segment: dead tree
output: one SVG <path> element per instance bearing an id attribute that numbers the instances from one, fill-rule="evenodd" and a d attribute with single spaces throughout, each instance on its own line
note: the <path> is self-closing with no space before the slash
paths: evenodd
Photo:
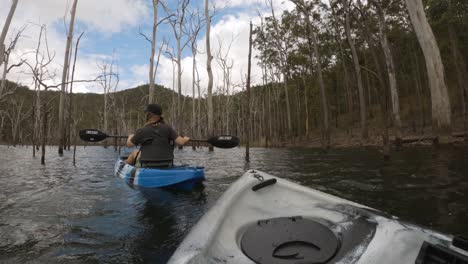
<path id="1" fill-rule="evenodd" d="M 7 96 L 13 94 L 15 90 L 16 86 L 13 86 L 11 90 L 7 90 L 7 84 L 6 77 L 9 72 L 15 67 L 19 67 L 24 63 L 24 59 L 21 59 L 18 63 L 10 65 L 9 64 L 10 55 L 15 48 L 19 40 L 23 35 L 22 34 L 26 28 L 26 26 L 23 26 L 15 35 L 15 36 L 11 41 L 8 46 L 8 47 L 4 52 L 3 68 L 3 72 L 0 81 L 0 103 L 4 101 Z"/>
<path id="2" fill-rule="evenodd" d="M 67 41 L 64 59 L 64 62 L 62 74 L 62 81 L 60 97 L 59 110 L 59 142 L 58 153 L 62 156 L 65 140 L 65 129 L 64 122 L 65 100 L 66 87 L 70 60 L 70 53 L 73 36 L 74 23 L 77 5 L 78 0 L 74 0 L 71 11 L 71 15 L 69 28 L 67 37 Z"/>
<path id="3" fill-rule="evenodd" d="M 9 111 L 7 111 L 7 116 L 10 122 L 11 134 L 11 138 L 14 146 L 18 143 L 18 134 L 20 134 L 20 127 L 23 121 L 29 117 L 31 115 L 26 111 L 24 109 L 24 98 L 17 101 L 17 100 L 13 98 L 9 100 L 9 108 L 8 106 Z"/>
<path id="4" fill-rule="evenodd" d="M 187 31 L 186 26 L 186 20 L 187 8 L 190 0 L 179 0 L 177 4 L 177 8 L 174 12 L 171 10 L 162 2 L 161 3 L 169 17 L 169 23 L 171 26 L 176 40 L 177 48 L 176 60 L 177 66 L 177 99 L 176 120 L 177 126 L 179 130 L 183 131 L 182 126 L 183 123 L 181 119 L 182 107 L 181 101 L 182 91 L 182 53 L 185 48 L 190 42 L 190 37 Z"/>
<path id="5" fill-rule="evenodd" d="M 29 68 L 34 81 L 39 92 L 42 87 L 45 92 L 50 88 L 56 88 L 60 85 L 49 85 L 50 82 L 56 77 L 54 72 L 50 71 L 49 68 L 55 57 L 55 53 L 50 52 L 47 40 L 47 30 L 45 25 L 41 25 L 37 48 L 35 51 L 35 56 L 36 60 L 34 66 L 25 60 L 25 63 Z M 38 92 L 36 100 L 37 114 L 42 113 L 40 129 L 41 131 L 41 164 L 45 165 L 45 154 L 46 150 L 45 148 L 48 135 L 48 126 L 49 102 L 44 97 L 43 101 L 40 96 L 42 94 Z M 45 43 L 43 49 L 41 46 L 43 40 Z"/>
<path id="6" fill-rule="evenodd" d="M 211 27 L 211 15 L 209 9 L 209 0 L 205 0 L 205 8 L 206 30 L 206 46 L 207 62 L 208 84 L 207 88 L 208 90 L 207 104 L 208 106 L 208 135 L 212 135 L 214 134 L 213 105 L 212 91 L 213 89 L 213 80 L 212 65 L 211 65 L 213 58 L 211 51 L 210 33 Z M 212 151 L 213 149 L 211 146 L 210 150 Z"/>
<path id="7" fill-rule="evenodd" d="M 196 57 L 198 52 L 197 45 L 198 36 L 202 27 L 202 20 L 198 10 L 191 14 L 190 33 L 190 37 L 192 56 L 192 125 L 191 130 L 192 136 L 195 136 L 195 132 L 200 130 L 196 128 L 200 126 L 200 118 L 201 117 L 196 118 L 196 102 L 200 103 L 198 102 L 202 99 L 199 96 L 196 101 L 195 87 L 198 87 L 198 91 L 200 89 L 199 82 L 199 78 L 197 68 Z M 201 134 L 197 134 L 198 137 L 201 137 Z M 196 122 L 197 119 L 199 122 Z M 192 146 L 195 148 L 195 145 Z"/>
<path id="8" fill-rule="evenodd" d="M 222 126 L 225 134 L 229 134 L 229 125 L 230 103 L 230 95 L 232 76 L 231 78 L 232 73 L 232 69 L 234 65 L 234 61 L 228 57 L 231 49 L 231 47 L 234 41 L 234 36 L 231 40 L 227 47 L 225 52 L 223 55 L 223 41 L 218 36 L 218 51 L 216 57 L 218 64 L 221 68 L 223 72 L 223 83 L 222 92 L 225 96 L 226 100 L 224 107 L 225 113 L 224 111 L 225 120 L 223 117 L 222 119 L 224 122 L 224 126 Z"/>
<path id="9" fill-rule="evenodd" d="M 101 71 L 101 75 L 99 79 L 99 83 L 103 89 L 104 98 L 103 105 L 103 129 L 107 133 L 109 128 L 108 124 L 109 124 L 108 114 L 112 99 L 110 97 L 111 91 L 117 87 L 119 80 L 118 75 L 116 75 L 113 68 L 115 62 L 113 57 L 110 63 L 103 61 L 98 66 Z M 104 147 L 107 147 L 107 143 L 104 141 Z M 113 77 L 117 77 L 114 80 Z"/>
<path id="10" fill-rule="evenodd" d="M 70 150 L 70 147 L 72 138 L 71 127 L 72 119 L 73 99 L 73 83 L 76 64 L 76 61 L 78 53 L 78 49 L 81 37 L 83 36 L 84 32 L 82 32 L 77 39 L 75 46 L 74 58 L 72 70 L 71 75 L 71 80 L 69 94 L 68 116 L 67 120 L 68 120 L 67 124 L 67 129 L 68 141 L 67 139 L 68 145 L 68 150 Z M 76 113 L 77 112 L 73 113 L 76 114 Z"/>
<path id="11" fill-rule="evenodd" d="M 18 3 L 18 0 L 12 0 L 12 2 L 9 13 L 7 17 L 0 36 L 0 66 L 2 65 L 4 61 L 4 57 L 6 48 L 4 43 L 5 43 L 6 36 L 12 19 Z"/>
<path id="12" fill-rule="evenodd" d="M 247 92 L 247 103 L 248 107 L 247 108 L 248 113 L 247 114 L 247 131 L 246 140 L 247 138 L 246 147 L 246 154 L 245 158 L 246 162 L 250 162 L 250 154 L 249 150 L 250 144 L 251 129 L 250 124 L 251 126 L 251 122 L 250 115 L 251 117 L 250 92 L 251 72 L 251 63 L 252 43 L 252 22 L 250 22 L 249 41 L 248 65 L 247 80 L 246 88 Z"/>
<path id="13" fill-rule="evenodd" d="M 368 139 L 367 118 L 366 101 L 365 101 L 363 85 L 362 80 L 361 67 L 359 63 L 359 59 L 353 39 L 351 35 L 350 8 L 352 1 L 348 0 L 343 1 L 344 8 L 345 22 L 344 28 L 345 26 L 345 31 L 352 55 L 354 68 L 357 81 L 358 90 L 360 106 L 360 112 L 361 134 L 362 139 Z"/>
<path id="14" fill-rule="evenodd" d="M 390 97 L 392 104 L 393 121 L 396 128 L 396 140 L 398 141 L 402 136 L 402 125 L 400 115 L 399 97 L 398 93 L 396 77 L 395 65 L 392 53 L 391 54 L 390 46 L 386 32 L 387 30 L 384 11 L 379 0 L 379 2 L 375 1 L 372 3 L 376 6 L 379 23 L 379 27 L 380 41 L 384 52 L 389 82 L 390 92 Z"/>
<path id="15" fill-rule="evenodd" d="M 438 135 L 449 135 L 451 130 L 451 107 L 450 100 L 444 76 L 444 66 L 441 57 L 439 48 L 431 28 L 427 20 L 423 5 L 421 0 L 405 0 L 407 9 L 415 32 L 424 55 L 431 94 L 432 110 L 432 120 L 433 132 Z"/>

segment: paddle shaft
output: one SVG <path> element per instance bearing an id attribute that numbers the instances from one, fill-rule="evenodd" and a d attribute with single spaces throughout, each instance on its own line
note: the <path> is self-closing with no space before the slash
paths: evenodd
<path id="1" fill-rule="evenodd" d="M 190 139 L 189 142 L 198 142 L 209 143 L 215 147 L 222 148 L 231 148 L 239 146 L 239 138 L 235 136 L 225 135 L 220 136 L 215 136 L 208 139 Z M 106 139 L 107 138 L 126 138 L 129 136 L 119 135 L 108 135 L 98 130 L 94 129 L 84 129 L 79 132 L 80 138 L 85 141 L 90 142 L 98 142 Z"/>
<path id="2" fill-rule="evenodd" d="M 128 136 L 114 135 L 107 135 L 108 138 L 128 138 Z"/>
<path id="3" fill-rule="evenodd" d="M 128 136 L 116 135 L 107 135 L 108 138 L 128 138 Z M 189 142 L 191 141 L 192 142 L 206 142 L 207 144 L 208 140 L 198 139 L 190 139 Z"/>

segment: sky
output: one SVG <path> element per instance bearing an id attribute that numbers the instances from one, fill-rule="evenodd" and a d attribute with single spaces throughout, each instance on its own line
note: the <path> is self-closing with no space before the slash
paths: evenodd
<path id="1" fill-rule="evenodd" d="M 122 90 L 148 83 L 149 60 L 151 44 L 139 33 L 151 36 L 153 17 L 152 0 L 79 0 L 75 21 L 74 40 L 84 31 L 79 47 L 74 80 L 93 80 L 102 73 L 102 65 L 114 62 L 114 69 L 118 72 L 119 80 L 116 90 Z M 260 20 L 259 15 L 266 16 L 271 12 L 263 0 L 209 0 L 211 8 L 217 10 L 211 24 L 211 48 L 214 59 L 212 63 L 214 74 L 214 93 L 223 85 L 223 73 L 219 62 L 216 58 L 218 53 L 232 64 L 232 86 L 235 91 L 241 90 L 246 79 L 247 69 L 249 29 L 249 20 L 258 25 Z M 6 47 L 21 27 L 27 26 L 10 58 L 10 65 L 17 63 L 23 59 L 33 64 L 36 59 L 32 52 L 37 48 L 41 24 L 47 26 L 47 42 L 51 54 L 55 55 L 52 62 L 48 67 L 51 77 L 48 84 L 60 84 L 64 60 L 68 26 L 65 25 L 65 17 L 68 24 L 72 0 L 19 0 L 17 8 L 5 42 Z M 175 84 L 173 76 L 174 66 L 169 53 L 162 52 L 156 77 L 156 83 L 172 89 Z M 206 51 L 205 27 L 202 28 L 197 41 L 198 51 L 196 58 L 200 80 L 202 95 L 207 94 Z M 192 95 L 192 55 L 190 45 L 182 53 L 182 94 Z M 7 75 L 7 79 L 32 87 L 33 83 L 30 67 L 24 66 L 15 68 Z M 175 51 L 176 43 L 172 29 L 169 24 L 162 23 L 158 29 L 157 36 L 157 50 L 164 39 L 168 42 L 169 50 Z M 85 92 L 103 93 L 103 87 L 97 82 L 84 82 L 74 84 L 74 92 Z M 258 51 L 254 50 L 252 61 L 252 84 L 261 84 L 261 70 L 255 57 Z M 0 0 L 0 25 L 2 29 L 11 4 L 11 0 Z M 291 10 L 294 5 L 287 0 L 273 0 L 273 5 L 278 15 L 283 10 Z M 203 7 L 204 1 L 191 0 L 189 9 L 204 12 Z M 176 9 L 177 0 L 165 0 L 166 5 L 171 9 Z M 158 13 L 160 19 L 167 16 L 160 4 Z M 40 50 L 45 53 L 44 40 Z"/>

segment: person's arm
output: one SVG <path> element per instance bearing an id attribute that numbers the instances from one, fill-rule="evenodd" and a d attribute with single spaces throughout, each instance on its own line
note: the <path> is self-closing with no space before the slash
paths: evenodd
<path id="1" fill-rule="evenodd" d="M 127 147 L 132 147 L 143 144 L 141 143 L 144 143 L 143 134 L 143 133 L 142 129 L 138 129 L 135 133 L 136 134 L 130 134 L 127 139 Z"/>
<path id="2" fill-rule="evenodd" d="M 130 134 L 127 139 L 126 145 L 128 146 L 126 147 L 134 147 L 135 145 L 134 143 L 133 145 L 132 139 L 134 136 L 134 134 Z"/>
<path id="3" fill-rule="evenodd" d="M 190 138 L 185 136 L 183 137 L 179 136 L 175 139 L 175 143 L 179 145 L 185 145 L 190 139 Z"/>
<path id="4" fill-rule="evenodd" d="M 185 145 L 190 139 L 189 137 L 183 136 L 183 137 L 178 135 L 176 131 L 171 127 L 168 129 L 170 129 L 169 134 L 169 138 L 174 141 L 177 145 Z"/>

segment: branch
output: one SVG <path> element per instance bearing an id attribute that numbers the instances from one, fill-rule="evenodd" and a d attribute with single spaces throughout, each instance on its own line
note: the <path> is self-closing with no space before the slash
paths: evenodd
<path id="1" fill-rule="evenodd" d="M 19 62 L 20 63 L 14 64 L 9 67 L 8 68 L 6 72 L 9 73 L 11 69 L 15 67 L 19 67 L 23 65 L 22 64 L 27 60 L 23 59 Z"/>

